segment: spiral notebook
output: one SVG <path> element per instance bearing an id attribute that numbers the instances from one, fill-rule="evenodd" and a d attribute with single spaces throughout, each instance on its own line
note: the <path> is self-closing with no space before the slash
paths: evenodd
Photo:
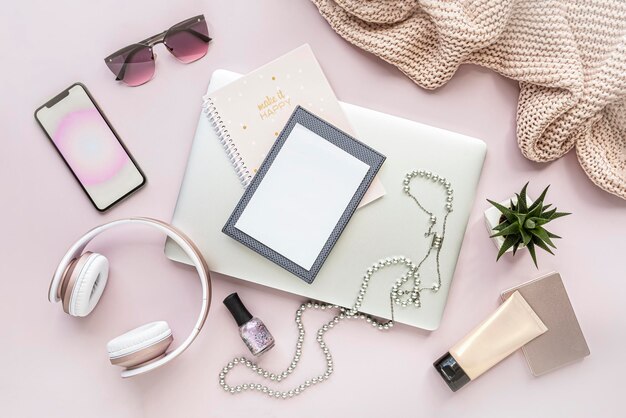
<path id="1" fill-rule="evenodd" d="M 224 150 L 243 186 L 247 187 L 294 110 L 298 106 L 302 107 L 352 136 L 355 134 L 309 45 L 305 44 L 216 91 L 205 96 L 203 110 L 215 130 Z M 362 206 L 384 195 L 386 190 L 376 177 L 358 206 Z"/>

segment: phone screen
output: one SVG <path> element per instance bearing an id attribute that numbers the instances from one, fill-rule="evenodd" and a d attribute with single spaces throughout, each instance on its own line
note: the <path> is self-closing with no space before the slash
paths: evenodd
<path id="1" fill-rule="evenodd" d="M 35 112 L 35 116 L 62 157 L 97 209 L 103 211 L 140 187 L 145 183 L 145 177 L 84 87 L 79 84 L 75 84 L 51 100 Z"/>

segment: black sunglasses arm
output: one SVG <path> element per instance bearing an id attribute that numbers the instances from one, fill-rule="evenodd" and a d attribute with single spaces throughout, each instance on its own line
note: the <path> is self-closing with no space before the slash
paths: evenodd
<path id="1" fill-rule="evenodd" d="M 207 43 L 211 41 L 213 39 L 208 36 L 200 32 L 198 32 L 192 29 L 184 29 L 187 31 L 198 38 Z"/>

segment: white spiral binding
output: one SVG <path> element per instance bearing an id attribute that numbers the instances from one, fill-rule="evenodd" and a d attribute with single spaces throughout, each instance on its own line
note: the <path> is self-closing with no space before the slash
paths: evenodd
<path id="1" fill-rule="evenodd" d="M 215 130 L 228 158 L 233 166 L 238 177 L 243 186 L 247 188 L 253 176 L 251 175 L 235 145 L 229 132 L 214 104 L 211 98 L 207 95 L 203 97 L 202 110 Z"/>

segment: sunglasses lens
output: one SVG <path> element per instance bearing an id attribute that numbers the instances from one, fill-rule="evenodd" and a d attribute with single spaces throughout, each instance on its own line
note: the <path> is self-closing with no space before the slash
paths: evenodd
<path id="1" fill-rule="evenodd" d="M 154 57 L 151 48 L 141 45 L 135 45 L 119 51 L 119 52 L 105 59 L 106 64 L 117 78 L 130 86 L 137 86 L 145 83 L 153 77 L 155 70 L 155 66 Z"/>
<path id="2" fill-rule="evenodd" d="M 195 22 L 178 25 L 171 28 L 165 37 L 164 42 L 172 54 L 178 59 L 184 63 L 189 63 L 197 60 L 206 55 L 208 49 L 209 37 L 206 21 L 198 18 Z"/>

